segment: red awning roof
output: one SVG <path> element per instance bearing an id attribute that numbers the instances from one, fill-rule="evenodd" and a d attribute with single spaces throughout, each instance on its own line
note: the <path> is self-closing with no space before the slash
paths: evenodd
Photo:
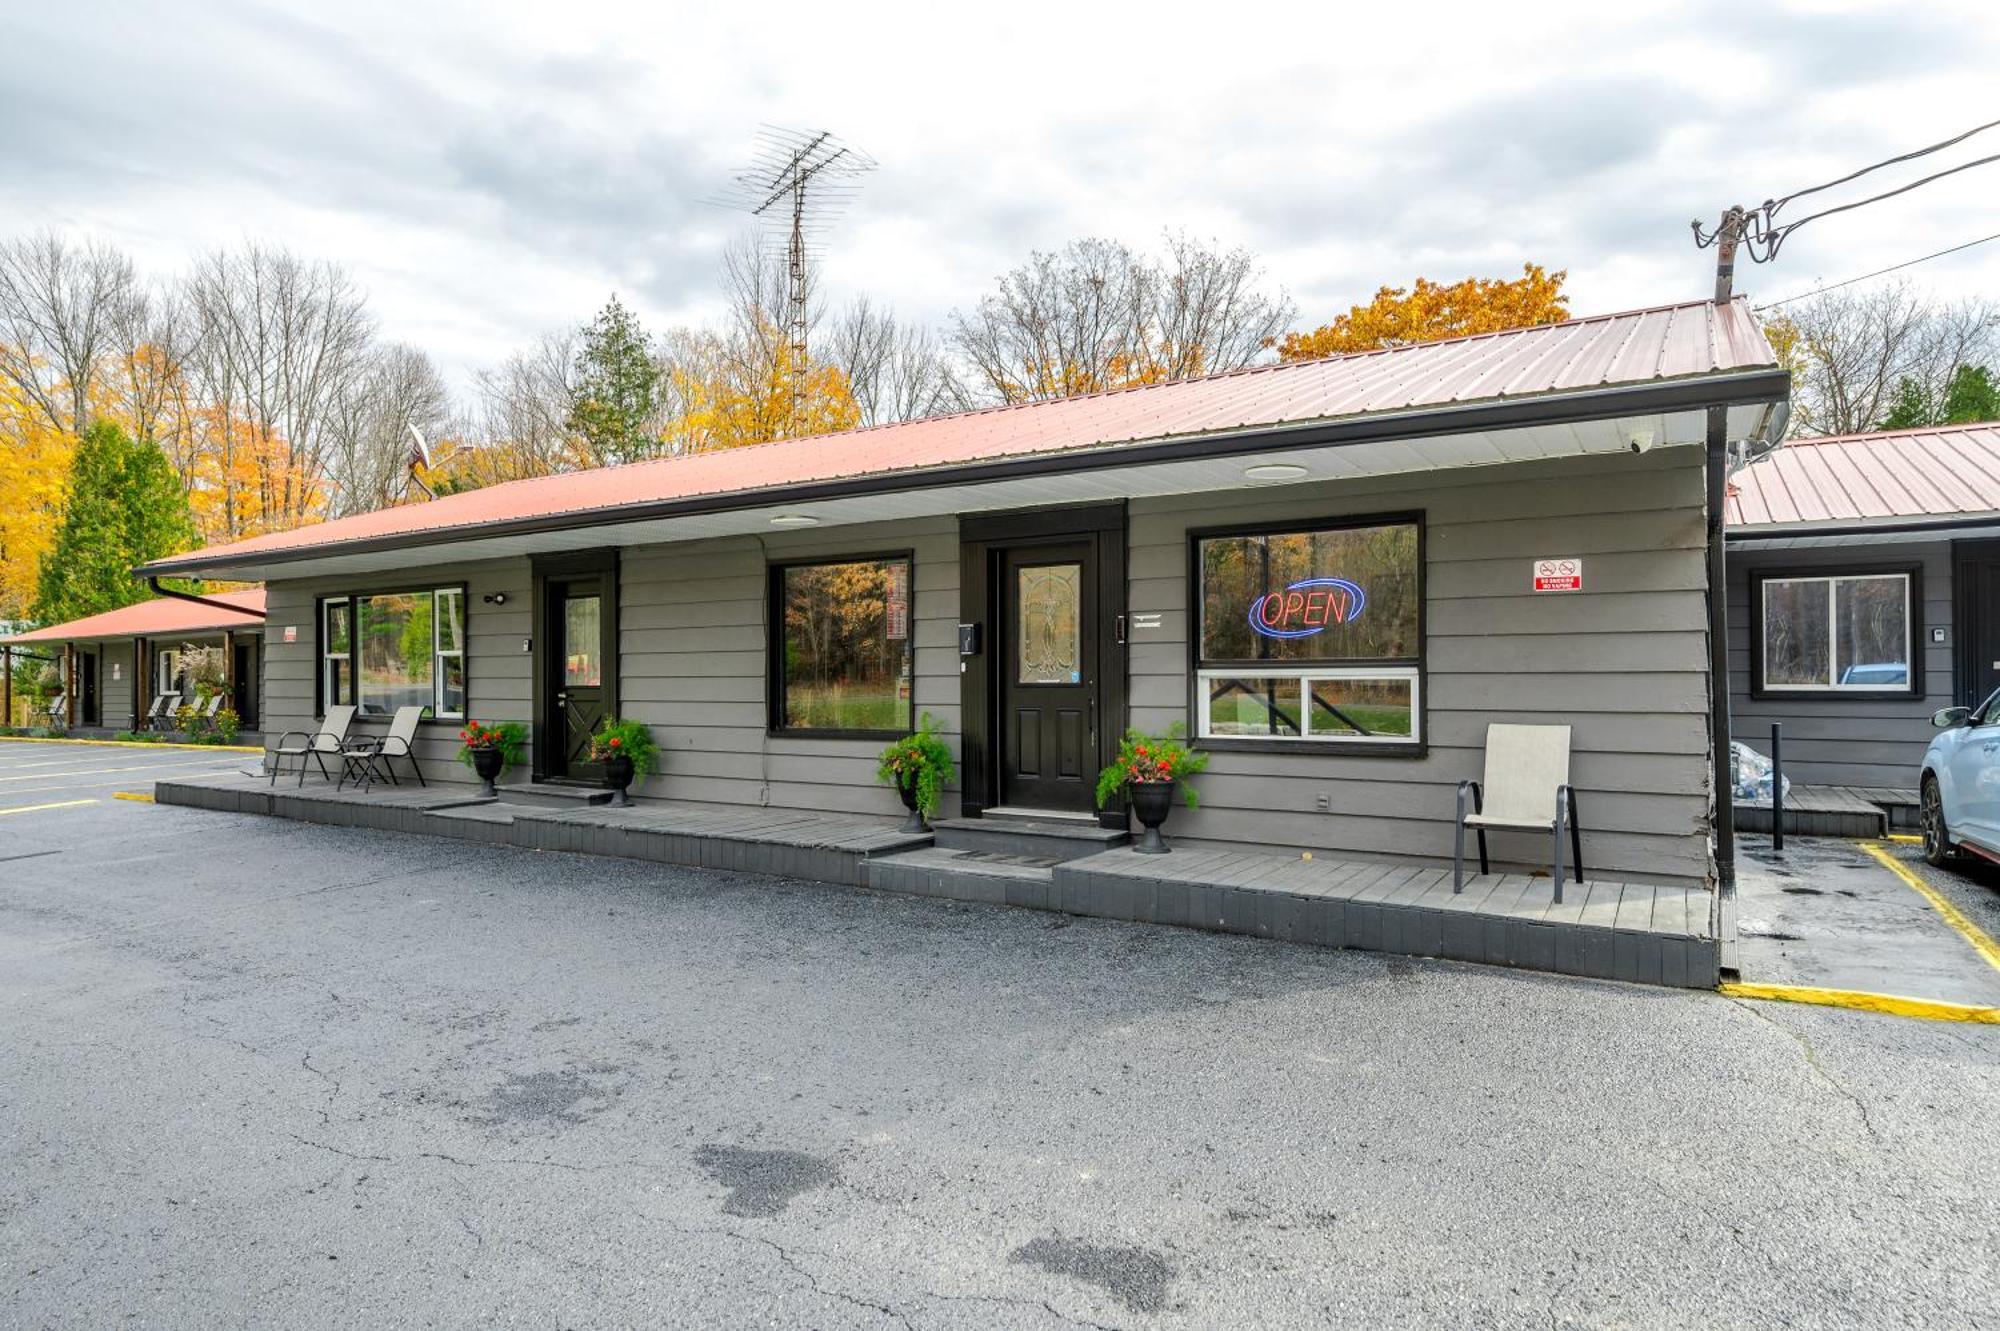
<path id="1" fill-rule="evenodd" d="M 203 594 L 209 599 L 242 608 L 235 612 L 166 596 L 2 639 L 0 644 L 21 645 L 141 636 L 169 637 L 175 634 L 263 627 L 265 620 L 265 592 L 264 588 Z"/>
<path id="2" fill-rule="evenodd" d="M 972 463 L 1173 439 L 1256 431 L 1367 415 L 1580 392 L 1776 366 L 1775 356 L 1744 302 L 1721 306 L 1702 301 L 1293 364 L 1261 366 L 1220 375 L 519 481 L 213 547 L 149 565 L 148 572 L 237 562 L 276 552 L 326 552 L 354 542 L 382 543 L 400 536 L 617 511 L 703 497 L 744 495 L 747 508 L 766 493 L 811 483 L 880 477 Z"/>
<path id="3" fill-rule="evenodd" d="M 1825 526 L 1873 527 L 1903 525 L 1923 519 L 2000 514 L 2000 422 L 1791 440 L 1733 477 L 1725 518 L 1731 530 Z"/>

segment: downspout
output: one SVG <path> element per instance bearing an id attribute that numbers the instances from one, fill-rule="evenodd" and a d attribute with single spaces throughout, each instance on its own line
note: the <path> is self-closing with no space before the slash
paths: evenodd
<path id="1" fill-rule="evenodd" d="M 147 576 L 146 583 L 156 595 L 181 600 L 219 610 L 240 616 L 250 613 L 241 606 L 215 600 L 191 593 L 174 590 L 163 585 L 160 576 Z"/>
<path id="2" fill-rule="evenodd" d="M 1709 674 L 1714 834 L 1718 898 L 1735 893 L 1732 771 L 1727 628 L 1727 589 L 1724 532 L 1724 511 L 1729 462 L 1727 406 L 1712 406 L 1707 409 L 1706 452 L 1706 504 L 1708 571 L 1707 598 L 1709 645 Z"/>

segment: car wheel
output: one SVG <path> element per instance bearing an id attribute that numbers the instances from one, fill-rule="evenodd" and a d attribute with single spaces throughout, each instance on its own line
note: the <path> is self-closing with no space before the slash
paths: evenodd
<path id="1" fill-rule="evenodd" d="M 1943 809 L 1940 788 L 1935 778 L 1926 777 L 1922 785 L 1920 799 L 1920 812 L 1924 858 L 1932 866 L 1942 866 L 1954 857 L 1956 849 L 1951 840 Z"/>

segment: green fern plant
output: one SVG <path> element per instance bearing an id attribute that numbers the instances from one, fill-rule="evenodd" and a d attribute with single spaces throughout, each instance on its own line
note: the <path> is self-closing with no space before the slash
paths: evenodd
<path id="1" fill-rule="evenodd" d="M 913 789 L 918 811 L 927 819 L 934 817 L 941 804 L 942 793 L 951 777 L 954 763 L 950 750 L 940 734 L 940 723 L 927 711 L 921 718 L 918 730 L 894 742 L 882 751 L 878 771 L 878 782 Z"/>

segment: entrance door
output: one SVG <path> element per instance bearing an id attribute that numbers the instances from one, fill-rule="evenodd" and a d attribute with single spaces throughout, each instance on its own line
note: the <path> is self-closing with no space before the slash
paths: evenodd
<path id="1" fill-rule="evenodd" d="M 1000 802 L 1009 806 L 1089 812 L 1093 807 L 1098 692 L 1095 572 L 1091 541 L 1012 547 L 1001 552 L 998 569 L 1000 723 Z"/>
<path id="2" fill-rule="evenodd" d="M 542 633 L 552 649 L 545 653 L 544 698 L 548 700 L 544 732 L 549 746 L 542 769 L 546 777 L 585 780 L 601 780 L 601 768 L 588 758 L 589 740 L 609 711 L 608 659 L 615 632 L 611 577 L 595 574 L 583 577 L 549 577 L 545 589 L 546 624 Z"/>
<path id="3" fill-rule="evenodd" d="M 79 691 L 77 716 L 80 724 L 86 726 L 97 726 L 101 724 L 99 695 L 98 656 L 96 652 L 79 652 L 76 658 Z"/>
<path id="4" fill-rule="evenodd" d="M 1954 628 L 1957 638 L 1958 677 L 1955 703 L 1975 707 L 2000 685 L 2000 545 L 1990 541 L 1956 542 Z"/>
<path id="5" fill-rule="evenodd" d="M 237 712 L 240 726 L 245 729 L 255 729 L 257 724 L 256 707 L 258 672 L 255 654 L 258 640 L 245 636 L 236 639 L 234 646 L 232 707 Z"/>

